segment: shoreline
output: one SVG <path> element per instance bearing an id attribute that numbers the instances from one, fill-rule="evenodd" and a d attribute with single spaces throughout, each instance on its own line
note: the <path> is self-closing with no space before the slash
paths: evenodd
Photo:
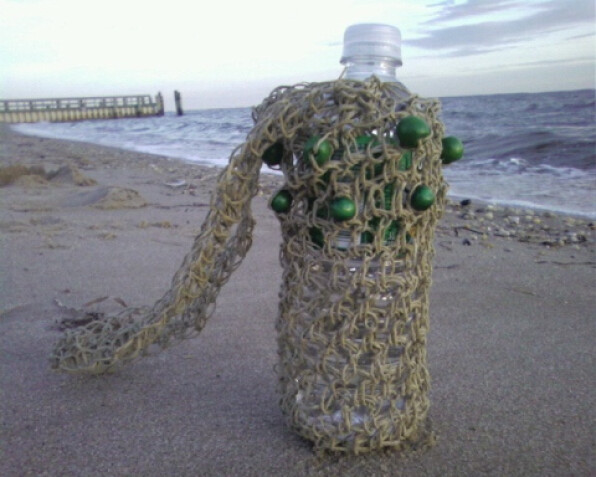
<path id="1" fill-rule="evenodd" d="M 593 378 L 596 253 L 594 223 L 564 215 L 495 207 L 488 204 L 451 202 L 436 229 L 427 353 L 431 380 L 431 420 L 439 441 L 425 453 L 403 456 L 390 452 L 359 456 L 318 455 L 286 425 L 278 405 L 276 366 L 277 354 L 275 324 L 282 276 L 279 260 L 280 226 L 267 201 L 283 179 L 262 174 L 259 193 L 251 203 L 256 222 L 252 249 L 218 296 L 215 312 L 200 335 L 106 375 L 93 377 L 58 374 L 49 369 L 48 356 L 72 310 L 103 314 L 129 306 L 148 306 L 164 295 L 205 218 L 220 169 L 163 157 L 84 143 L 22 135 L 0 125 L 0 172 L 15 164 L 25 168 L 0 187 L 0 412 L 3 417 L 0 474 L 8 477 L 25 475 L 262 476 L 475 476 L 587 476 L 595 473 L 596 413 Z"/>
<path id="2" fill-rule="evenodd" d="M 444 220 L 455 220 L 458 227 L 475 229 L 469 237 L 473 240 L 481 239 L 486 240 L 497 237 L 555 246 L 588 244 L 596 241 L 596 221 L 582 214 L 565 213 L 548 209 L 504 205 L 488 200 L 471 199 L 464 196 L 448 196 Z M 171 187 L 185 191 L 196 189 L 197 185 L 196 181 L 177 178 L 191 176 L 197 171 L 202 187 L 213 187 L 219 174 L 223 168 L 215 165 L 202 164 L 174 157 L 151 154 L 91 143 L 26 135 L 15 131 L 10 126 L 0 125 L 0 140 L 6 142 L 10 137 L 4 156 L 13 151 L 15 137 L 32 138 L 33 142 L 41 140 L 67 149 L 97 150 L 100 157 L 113 156 L 110 161 L 110 167 L 128 166 L 133 160 L 145 167 L 151 167 L 155 170 L 167 169 L 172 178 L 168 183 Z M 261 171 L 259 182 L 259 195 L 270 199 L 273 192 L 283 185 L 283 175 L 274 173 L 265 167 Z M 43 157 L 41 161 L 29 161 L 30 165 L 43 166 L 49 158 L 49 169 L 57 166 L 51 163 L 51 158 Z M 118 160 L 123 161 L 119 166 Z"/>
<path id="3" fill-rule="evenodd" d="M 536 204 L 529 204 L 519 203 L 513 200 L 509 201 L 493 199 L 483 199 L 468 195 L 450 193 L 448 190 L 448 198 L 453 202 L 458 202 L 462 200 L 472 200 L 477 204 L 484 206 L 490 205 L 496 207 L 510 210 L 514 213 L 526 210 L 530 210 L 536 213 L 549 213 L 571 217 L 592 222 L 596 221 L 596 211 L 590 212 L 569 211 L 559 208 Z M 15 134 L 31 137 L 37 137 L 51 140 L 62 141 L 84 144 L 90 147 L 101 147 L 123 151 L 136 154 L 158 157 L 168 160 L 176 161 L 193 166 L 204 167 L 214 167 L 221 169 L 226 166 L 222 165 L 213 164 L 203 161 L 195 161 L 181 157 L 171 156 L 151 152 L 147 152 L 110 145 L 98 144 L 81 140 L 56 138 L 49 135 L 39 135 L 22 133 L 13 129 L 10 125 L 5 125 Z M 270 175 L 279 177 L 283 177 L 281 173 L 277 173 L 264 166 L 261 170 L 261 176 Z"/>

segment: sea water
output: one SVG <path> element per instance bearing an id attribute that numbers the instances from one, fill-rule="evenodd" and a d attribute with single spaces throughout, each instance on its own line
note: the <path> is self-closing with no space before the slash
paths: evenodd
<path id="1" fill-rule="evenodd" d="M 444 168 L 445 177 L 450 186 L 449 196 L 454 199 L 469 198 L 504 205 L 542 209 L 596 218 L 596 89 L 563 92 L 506 94 L 441 98 L 442 106 L 441 118 L 445 125 L 447 135 L 455 135 L 465 143 L 465 155 L 463 159 Z M 87 121 L 66 123 L 39 123 L 13 125 L 14 130 L 25 134 L 87 142 L 160 155 L 208 165 L 225 166 L 233 149 L 243 142 L 253 125 L 250 108 L 188 110 L 183 117 L 171 113 L 158 117 Z M 272 172 L 265 167 L 262 172 Z"/>

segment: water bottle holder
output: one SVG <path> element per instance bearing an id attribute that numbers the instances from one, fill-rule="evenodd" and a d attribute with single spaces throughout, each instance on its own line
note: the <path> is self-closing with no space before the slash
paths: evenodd
<path id="1" fill-rule="evenodd" d="M 307 270 L 294 281 L 284 280 L 285 296 L 319 295 L 317 299 L 302 301 L 298 298 L 281 304 L 278 323 L 282 368 L 282 408 L 298 431 L 320 447 L 358 452 L 388 446 L 401 447 L 414 440 L 423 427 L 428 407 L 428 379 L 425 361 L 430 263 L 434 227 L 443 207 L 445 190 L 440 169 L 440 142 L 442 127 L 436 116 L 437 110 L 432 102 L 410 96 L 401 107 L 386 98 L 369 110 L 365 107 L 356 112 L 360 88 L 367 89 L 367 98 L 379 98 L 392 92 L 373 82 L 334 84 L 331 91 L 309 97 L 328 98 L 322 103 L 313 104 L 316 114 L 307 114 L 308 119 L 297 137 L 279 134 L 287 139 L 283 148 L 292 151 L 293 160 L 281 166 L 295 205 L 286 213 L 279 215 L 283 239 L 283 266 L 287 270 L 303 267 Z M 431 128 L 430 136 L 415 146 L 403 146 L 396 132 L 398 124 L 406 117 L 423 118 Z"/>
<path id="2" fill-rule="evenodd" d="M 334 441 L 343 446 L 352 446 L 355 440 L 364 437 L 368 439 L 377 437 L 381 431 L 375 422 L 375 416 L 382 415 L 391 416 L 390 424 L 382 429 L 390 434 L 399 434 L 403 432 L 405 423 L 412 420 L 409 403 L 413 397 L 405 395 L 388 396 L 375 402 L 372 406 L 367 402 L 366 395 L 382 395 L 384 390 L 382 384 L 367 390 L 366 394 L 359 394 L 357 384 L 348 384 L 336 389 L 328 383 L 317 383 L 308 389 L 296 391 L 295 399 L 297 412 L 294 417 L 301 430 L 308 429 L 307 437 Z"/>

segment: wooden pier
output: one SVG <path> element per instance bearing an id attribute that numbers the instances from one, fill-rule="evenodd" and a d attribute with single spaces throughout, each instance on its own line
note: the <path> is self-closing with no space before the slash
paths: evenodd
<path id="1" fill-rule="evenodd" d="M 0 122 L 11 123 L 27 123 L 44 121 L 53 122 L 61 122 L 102 119 L 131 118 L 135 117 L 162 116 L 164 112 L 164 105 L 162 96 L 159 92 L 154 99 L 149 95 L 143 95 L 73 98 L 39 99 L 0 100 Z"/>

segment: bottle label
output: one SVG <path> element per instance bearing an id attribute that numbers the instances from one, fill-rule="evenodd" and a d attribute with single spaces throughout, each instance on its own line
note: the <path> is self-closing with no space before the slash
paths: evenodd
<path id="1" fill-rule="evenodd" d="M 337 238 L 335 243 L 335 247 L 340 250 L 347 250 L 350 246 L 352 243 L 352 237 L 350 231 L 346 230 L 342 230 L 338 232 Z"/>

